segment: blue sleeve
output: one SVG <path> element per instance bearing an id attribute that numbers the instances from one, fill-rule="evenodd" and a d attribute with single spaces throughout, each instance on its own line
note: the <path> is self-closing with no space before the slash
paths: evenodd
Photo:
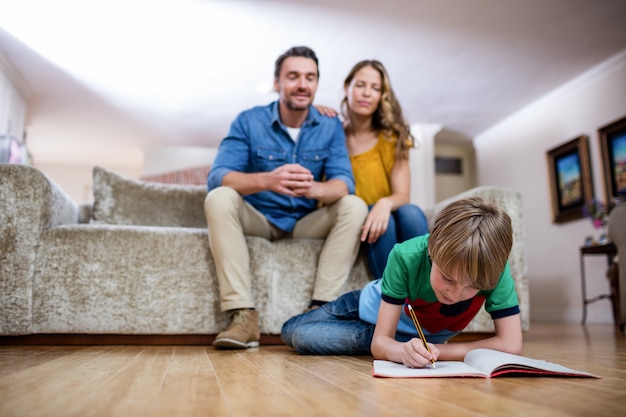
<path id="1" fill-rule="evenodd" d="M 347 149 L 345 133 L 341 124 L 338 118 L 332 118 L 325 121 L 328 123 L 333 123 L 332 136 L 330 143 L 329 155 L 326 164 L 325 170 L 326 180 L 336 179 L 341 180 L 347 185 L 349 194 L 354 194 L 355 190 L 355 186 L 349 154 Z"/>
<path id="2" fill-rule="evenodd" d="M 248 130 L 248 125 L 246 122 L 246 117 L 242 112 L 232 123 L 228 135 L 221 142 L 216 156 L 207 179 L 207 186 L 209 191 L 222 185 L 223 177 L 230 172 L 248 172 L 250 165 L 250 144 Z"/>

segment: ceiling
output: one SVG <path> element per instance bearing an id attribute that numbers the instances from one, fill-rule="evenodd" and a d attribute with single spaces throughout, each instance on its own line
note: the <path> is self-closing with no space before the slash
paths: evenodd
<path id="1" fill-rule="evenodd" d="M 604 61 L 626 49 L 626 0 L 385 0 L 267 0 L 109 0 L 105 1 L 55 0 L 0 0 L 0 53 L 17 74 L 28 101 L 28 123 L 34 123 L 44 110 L 56 106 L 79 113 L 86 103 L 105 103 L 128 122 L 148 130 L 149 144 L 167 146 L 216 146 L 226 134 L 231 121 L 243 109 L 274 100 L 277 96 L 268 89 L 273 80 L 273 68 L 276 57 L 293 45 L 309 45 L 319 56 L 320 80 L 315 102 L 337 107 L 342 97 L 342 82 L 353 64 L 363 59 L 379 59 L 387 68 L 408 122 L 441 125 L 450 138 L 472 138 L 507 116 Z"/>

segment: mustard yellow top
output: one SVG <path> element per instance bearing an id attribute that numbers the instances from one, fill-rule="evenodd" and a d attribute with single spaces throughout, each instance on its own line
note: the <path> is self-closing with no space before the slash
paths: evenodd
<path id="1" fill-rule="evenodd" d="M 395 151 L 397 139 L 395 136 L 390 140 L 385 138 L 381 131 L 378 138 L 378 141 L 374 147 L 367 151 L 358 155 L 350 156 L 351 163 L 356 186 L 355 194 L 361 198 L 369 205 L 376 203 L 381 197 L 392 195 L 391 182 L 391 172 L 395 163 Z"/>

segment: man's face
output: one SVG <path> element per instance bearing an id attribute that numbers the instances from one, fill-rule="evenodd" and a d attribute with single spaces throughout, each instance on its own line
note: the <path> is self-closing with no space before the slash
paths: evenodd
<path id="1" fill-rule="evenodd" d="M 289 110 L 307 110 L 312 103 L 314 98 L 318 83 L 318 70 L 317 66 L 313 60 L 305 57 L 288 57 L 283 62 L 278 79 L 274 79 L 274 90 L 279 93 L 279 99 Z"/>

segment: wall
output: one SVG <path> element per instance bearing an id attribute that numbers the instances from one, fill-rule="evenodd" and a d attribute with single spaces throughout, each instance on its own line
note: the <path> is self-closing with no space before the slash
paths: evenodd
<path id="1" fill-rule="evenodd" d="M 35 160 L 34 166 L 43 171 L 62 187 L 67 194 L 77 203 L 89 202 L 93 201 L 92 180 L 93 166 L 98 165 L 126 177 L 134 179 L 177 170 L 202 166 L 209 164 L 213 161 L 217 149 L 212 148 L 182 147 L 153 147 L 129 149 L 129 155 L 112 155 L 109 159 L 85 156 L 82 160 L 70 154 L 65 160 L 57 158 L 49 158 L 40 154 Z"/>
<path id="2" fill-rule="evenodd" d="M 24 85 L 19 76 L 6 61 L 2 55 L 0 55 L 0 135 L 12 136 L 22 142 L 24 138 L 24 128 L 26 113 L 26 102 Z"/>
<path id="3" fill-rule="evenodd" d="M 92 201 L 90 193 L 92 169 L 95 164 L 138 178 L 141 174 L 143 163 L 143 153 L 141 146 L 152 142 L 155 136 L 149 127 L 140 125 L 120 108 L 91 91 L 74 78 L 46 60 L 39 59 L 34 61 L 40 70 L 46 73 L 46 81 L 67 92 L 69 97 L 80 97 L 80 101 L 71 99 L 55 99 L 37 95 L 38 85 L 27 85 L 26 101 L 26 120 L 27 144 L 32 154 L 32 164 L 50 176 L 56 182 L 77 202 Z M 7 77 L 15 88 L 20 90 L 24 83 L 0 50 L 0 69 Z"/>
<path id="4" fill-rule="evenodd" d="M 217 152 L 217 148 L 201 147 L 194 147 L 154 146 L 143 149 L 144 155 L 144 163 L 142 171 L 142 176 L 149 176 L 166 172 L 175 171 L 188 168 L 210 165 L 214 159 Z"/>
<path id="5" fill-rule="evenodd" d="M 582 314 L 579 249 L 587 235 L 598 234 L 587 218 L 558 225 L 551 222 L 550 193 L 546 157 L 546 151 L 582 134 L 588 135 L 595 196 L 604 200 L 597 129 L 626 114 L 626 50 L 498 124 L 475 138 L 474 143 L 476 151 L 478 183 L 496 185 L 521 191 L 524 199 L 528 244 L 528 270 L 532 321 L 580 321 Z M 605 257 L 587 257 L 586 263 L 588 296 L 608 292 L 608 284 L 605 275 L 607 262 Z M 588 322 L 613 322 L 609 300 L 603 300 L 588 306 Z"/>
<path id="6" fill-rule="evenodd" d="M 25 120 L 25 100 L 5 75 L 0 72 L 0 134 L 12 135 L 22 141 L 23 135 L 23 128 Z"/>
<path id="7" fill-rule="evenodd" d="M 410 150 L 409 161 L 412 179 L 410 186 L 411 203 L 415 204 L 427 211 L 429 208 L 433 207 L 435 202 L 434 163 L 434 146 L 437 133 L 441 131 L 441 126 L 434 124 L 421 124 L 417 123 L 410 126 L 411 132 L 415 139 L 416 147 Z"/>
<path id="8" fill-rule="evenodd" d="M 93 202 L 93 197 L 92 180 L 94 164 L 89 163 L 55 162 L 40 162 L 33 165 L 38 169 L 42 171 L 61 187 L 74 202 L 78 203 Z M 141 174 L 141 167 L 132 165 L 116 165 L 111 163 L 97 164 L 120 175 L 130 178 L 138 179 Z"/>
<path id="9" fill-rule="evenodd" d="M 67 192 L 76 203 L 91 201 L 92 169 L 96 164 L 136 179 L 141 175 L 144 157 L 140 144 L 149 141 L 150 133 L 136 127 L 117 110 L 95 101 L 86 101 L 78 108 L 61 103 L 54 103 L 37 100 L 34 106 L 28 106 L 29 119 L 26 128 L 32 155 L 33 165 L 48 175 Z"/>
<path id="10" fill-rule="evenodd" d="M 435 157 L 457 158 L 461 160 L 462 170 L 462 174 L 455 174 L 435 173 L 435 200 L 439 202 L 476 186 L 475 163 L 475 153 L 472 143 L 461 144 L 445 143 L 439 143 L 435 142 Z"/>

